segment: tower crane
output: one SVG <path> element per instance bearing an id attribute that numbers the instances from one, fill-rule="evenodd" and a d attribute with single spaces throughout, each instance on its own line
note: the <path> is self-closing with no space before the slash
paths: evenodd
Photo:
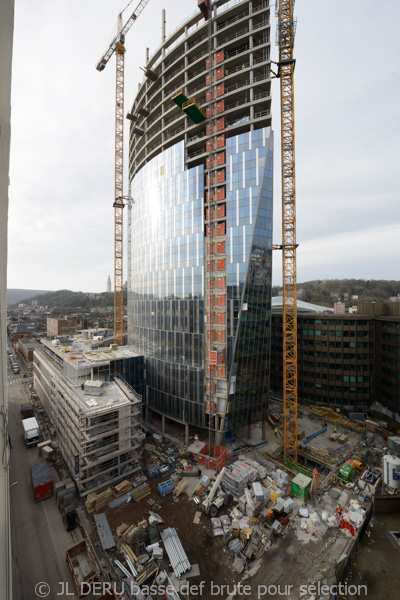
<path id="1" fill-rule="evenodd" d="M 281 109 L 281 168 L 282 190 L 282 244 L 273 248 L 282 250 L 283 300 L 283 396 L 284 416 L 283 449 L 284 456 L 289 457 L 297 463 L 297 284 L 296 261 L 296 205 L 295 182 L 295 139 L 294 116 L 294 75 L 295 61 L 293 53 L 296 23 L 293 17 L 294 0 L 278 0 L 277 5 L 279 57 L 277 73 L 273 73 L 280 81 Z"/>
<path id="2" fill-rule="evenodd" d="M 104 54 L 96 66 L 97 70 L 101 72 L 115 52 L 116 57 L 116 93 L 115 116 L 115 171 L 114 208 L 114 340 L 116 344 L 123 345 L 123 213 L 125 196 L 123 194 L 123 153 L 124 131 L 123 122 L 124 114 L 124 71 L 125 37 L 131 27 L 150 0 L 141 0 L 125 24 L 122 26 L 122 12 L 119 16 L 117 33 Z"/>

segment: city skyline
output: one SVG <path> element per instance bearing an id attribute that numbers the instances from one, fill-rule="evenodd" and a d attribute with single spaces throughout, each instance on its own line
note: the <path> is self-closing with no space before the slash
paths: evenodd
<path id="1" fill-rule="evenodd" d="M 121 5 L 89 1 L 83 7 L 74 1 L 48 15 L 45 1 L 33 6 L 23 0 L 16 7 L 13 75 L 8 288 L 68 289 L 96 292 L 104 291 L 104 282 L 113 269 L 113 211 L 114 93 L 115 61 L 111 60 L 104 73 L 98 74 L 94 65 L 106 48 Z M 395 68 L 399 45 L 394 29 L 399 6 L 389 1 L 378 14 L 372 2 L 356 1 L 350 7 L 342 1 L 322 10 L 316 1 L 294 6 L 298 22 L 295 46 L 296 67 L 295 87 L 297 185 L 298 281 L 339 278 L 396 279 L 396 241 L 400 233 L 396 183 L 396 158 L 399 148 L 399 110 L 394 100 L 399 90 L 399 74 Z M 150 57 L 161 43 L 161 1 L 152 0 L 127 36 L 125 114 L 129 110 L 142 75 L 146 46 L 150 46 Z M 280 243 L 279 84 L 273 81 L 273 129 L 275 133 L 274 243 Z M 183 16 L 175 6 L 167 9 L 167 36 L 198 7 L 194 0 Z M 280 255 L 273 253 L 273 284 L 281 284 Z M 55 51 L 48 52 L 49 41 L 56 37 Z M 125 160 L 125 189 L 127 193 L 128 166 Z M 272 43 L 272 59 L 277 60 L 277 49 Z M 33 30 L 32 21 L 41 24 Z"/>

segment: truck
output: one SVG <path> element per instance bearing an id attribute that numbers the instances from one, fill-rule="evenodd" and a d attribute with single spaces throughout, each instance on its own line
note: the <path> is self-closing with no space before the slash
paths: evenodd
<path id="1" fill-rule="evenodd" d="M 66 551 L 66 562 L 71 573 L 78 596 L 80 598 L 89 594 L 92 584 L 100 580 L 100 571 L 93 554 L 85 539 L 76 545 Z"/>
<path id="2" fill-rule="evenodd" d="M 22 419 L 22 423 L 24 434 L 25 443 L 28 448 L 35 446 L 39 443 L 39 427 L 37 421 L 35 417 L 28 418 Z"/>
<path id="3" fill-rule="evenodd" d="M 214 483 L 212 487 L 210 492 L 206 498 L 202 503 L 202 511 L 208 514 L 212 517 L 216 516 L 220 507 L 224 505 L 225 507 L 227 504 L 229 499 L 228 494 L 224 492 L 220 487 L 221 482 L 224 474 L 226 470 L 224 467 L 219 474 Z"/>

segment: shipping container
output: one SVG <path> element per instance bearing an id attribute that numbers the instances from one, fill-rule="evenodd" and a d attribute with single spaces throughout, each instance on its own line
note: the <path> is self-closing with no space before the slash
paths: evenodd
<path id="1" fill-rule="evenodd" d="M 77 593 L 80 598 L 89 594 L 93 583 L 100 580 L 100 570 L 88 545 L 85 539 L 83 541 L 66 551 L 66 561 L 72 575 Z"/>
<path id="2" fill-rule="evenodd" d="M 46 461 L 32 466 L 30 470 L 31 480 L 33 490 L 34 500 L 35 502 L 39 502 L 53 496 L 53 479 L 48 465 Z"/>

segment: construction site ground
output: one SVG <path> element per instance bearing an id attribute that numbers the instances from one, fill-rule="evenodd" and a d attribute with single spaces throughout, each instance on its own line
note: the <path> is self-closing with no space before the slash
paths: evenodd
<path id="1" fill-rule="evenodd" d="M 105 512 L 115 540 L 119 540 L 115 530 L 123 523 L 130 525 L 135 524 L 149 517 L 149 511 L 153 509 L 147 500 L 152 499 L 162 507 L 156 511 L 165 522 L 159 526 L 159 531 L 172 526 L 176 529 L 184 549 L 192 565 L 198 565 L 200 575 L 187 579 L 189 586 L 199 585 L 201 581 L 209 582 L 213 581 L 215 585 L 231 584 L 240 580 L 240 576 L 232 571 L 231 566 L 233 561 L 231 552 L 224 544 L 222 537 L 214 537 L 211 528 L 210 516 L 201 513 L 199 525 L 193 523 L 196 512 L 201 511 L 201 507 L 188 497 L 186 492 L 190 492 L 198 482 L 198 478 L 188 478 L 188 487 L 175 503 L 171 494 L 161 497 L 157 491 L 158 484 L 166 479 L 155 478 L 148 481 L 153 494 L 137 502 L 131 501 L 113 509 L 107 507 L 96 512 Z M 165 553 L 161 566 L 170 576 L 171 570 L 168 566 L 168 559 Z M 211 589 L 207 584 L 201 597 L 205 599 L 211 598 Z M 204 469 L 202 474 L 213 473 Z"/>
<path id="2" fill-rule="evenodd" d="M 234 557 L 221 536 L 214 538 L 210 517 L 202 512 L 198 525 L 194 523 L 195 514 L 202 509 L 190 496 L 198 482 L 198 478 L 187 478 L 187 487 L 175 503 L 171 493 L 161 498 L 157 491 L 158 484 L 165 479 L 156 478 L 148 479 L 152 494 L 138 502 L 132 500 L 112 509 L 106 507 L 96 512 L 105 512 L 116 542 L 118 538 L 116 531 L 121 524 L 133 525 L 149 517 L 150 510 L 156 512 L 164 521 L 159 527 L 159 531 L 173 526 L 177 531 L 185 551 L 192 565 L 198 565 L 198 575 L 182 579 L 180 583 L 188 586 L 189 597 L 200 597 L 205 599 L 218 598 L 222 600 L 244 598 L 253 600 L 266 597 L 289 597 L 293 600 L 312 597 L 312 593 L 306 595 L 305 590 L 314 585 L 334 585 L 341 568 L 348 557 L 355 540 L 349 533 L 340 529 L 330 528 L 320 520 L 311 533 L 300 528 L 299 508 L 305 504 L 299 499 L 295 499 L 295 505 L 290 522 L 279 536 L 273 536 L 271 546 L 260 559 L 251 561 L 242 576 L 232 569 Z M 317 505 L 306 503 L 310 512 L 317 511 L 320 517 L 323 509 L 334 515 L 337 504 L 346 505 L 351 497 L 351 492 L 338 487 L 335 494 L 324 492 Z M 160 566 L 171 577 L 172 573 L 166 553 Z M 231 497 L 227 507 L 220 510 L 219 515 L 228 514 L 236 504 Z M 110 557 L 125 560 L 116 550 Z M 212 475 L 212 471 L 202 469 L 202 475 Z M 90 514 L 91 528 L 94 532 L 93 518 Z M 154 508 L 148 499 L 161 506 Z M 257 458 L 252 452 L 247 452 L 248 457 Z M 328 598 L 320 594 L 318 598 Z M 180 584 L 172 577 L 174 583 Z"/>

